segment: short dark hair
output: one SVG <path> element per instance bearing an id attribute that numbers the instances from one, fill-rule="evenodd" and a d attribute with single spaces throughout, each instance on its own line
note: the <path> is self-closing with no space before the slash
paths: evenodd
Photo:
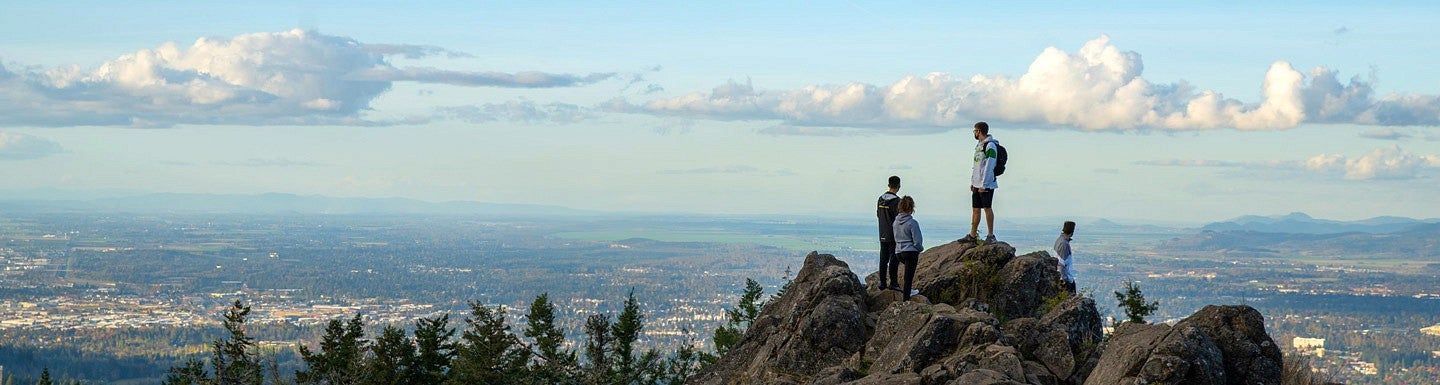
<path id="1" fill-rule="evenodd" d="M 908 196 L 902 197 L 897 207 L 897 211 L 901 213 L 913 213 L 915 209 L 915 203 L 912 197 Z"/>
<path id="2" fill-rule="evenodd" d="M 901 181 L 900 177 L 896 176 L 890 176 L 888 180 L 888 187 L 893 188 L 901 188 Z"/>
<path id="3" fill-rule="evenodd" d="M 1062 234 L 1073 234 L 1075 230 L 1076 223 L 1072 221 L 1065 221 L 1062 226 Z"/>
<path id="4" fill-rule="evenodd" d="M 981 135 L 982 134 L 988 135 L 989 128 L 988 123 L 982 121 L 974 124 L 974 128 L 980 131 Z"/>

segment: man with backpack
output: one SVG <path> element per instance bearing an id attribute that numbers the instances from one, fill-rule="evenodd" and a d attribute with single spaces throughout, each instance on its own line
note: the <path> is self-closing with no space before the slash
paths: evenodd
<path id="1" fill-rule="evenodd" d="M 893 224 L 898 214 L 898 205 L 901 199 L 897 194 L 902 182 L 898 176 L 890 176 L 888 180 L 888 190 L 880 196 L 877 202 L 877 217 L 879 224 L 880 254 L 878 271 L 880 288 L 882 290 L 898 285 L 898 282 L 887 282 L 887 277 L 894 274 L 895 267 L 889 267 L 895 255 L 896 243 L 893 232 Z"/>
<path id="2" fill-rule="evenodd" d="M 971 180 L 972 220 L 970 231 L 967 236 L 959 240 L 959 242 L 978 242 L 978 228 L 982 210 L 985 216 L 988 234 L 984 242 L 992 243 L 996 241 L 994 233 L 994 216 L 992 206 L 995 191 L 998 187 L 996 176 L 1003 174 L 1006 161 L 1008 157 L 1004 148 L 989 133 L 988 122 L 977 122 L 974 126 L 973 134 L 978 143 L 975 149 Z"/>

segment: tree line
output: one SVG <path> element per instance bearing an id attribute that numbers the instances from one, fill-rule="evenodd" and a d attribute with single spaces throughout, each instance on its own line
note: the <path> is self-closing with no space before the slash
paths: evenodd
<path id="1" fill-rule="evenodd" d="M 677 385 L 717 359 L 737 343 L 768 301 L 761 302 L 762 286 L 748 278 L 744 292 L 735 307 L 727 310 L 728 321 L 713 331 L 714 353 L 698 351 L 694 340 L 673 350 L 642 349 L 638 344 L 647 320 L 632 290 L 619 314 L 598 313 L 588 316 L 583 325 L 583 336 L 574 349 L 567 347 L 564 330 L 555 321 L 556 308 L 545 293 L 538 295 L 528 308 L 523 327 L 517 332 L 507 324 L 505 307 L 469 302 L 469 313 L 458 327 L 452 327 L 449 313 L 416 320 L 411 334 L 393 325 L 385 326 L 377 335 L 367 338 L 360 315 L 329 321 L 315 350 L 302 344 L 297 347 L 304 366 L 290 375 L 282 374 L 275 359 L 262 354 L 254 339 L 246 334 L 245 322 L 252 309 L 237 299 L 224 313 L 222 325 L 227 335 L 214 341 L 207 359 L 196 357 L 170 369 L 163 385 L 255 385 L 278 384 L 354 385 L 487 384 L 546 385 Z"/>

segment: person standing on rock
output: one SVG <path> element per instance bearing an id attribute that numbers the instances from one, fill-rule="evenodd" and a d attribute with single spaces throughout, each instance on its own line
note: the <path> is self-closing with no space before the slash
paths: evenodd
<path id="1" fill-rule="evenodd" d="M 1062 277 L 1064 288 L 1072 294 L 1076 292 L 1076 286 L 1075 277 L 1073 269 L 1073 255 L 1070 247 L 1070 243 L 1075 229 L 1075 222 L 1071 221 L 1065 221 L 1062 226 L 1062 232 L 1054 244 L 1055 257 L 1059 260 L 1058 269 Z"/>
<path id="2" fill-rule="evenodd" d="M 896 255 L 889 270 L 891 283 L 897 282 L 896 275 L 897 270 L 895 264 L 902 262 L 905 266 L 905 270 L 902 293 L 905 300 L 910 300 L 913 278 L 919 254 L 924 250 L 923 241 L 920 226 L 912 217 L 915 210 L 915 201 L 909 196 L 905 196 L 899 201 L 898 208 L 899 212 L 894 222 L 893 226 L 896 244 Z"/>
<path id="3" fill-rule="evenodd" d="M 974 124 L 973 136 L 978 142 L 975 149 L 971 180 L 972 220 L 970 231 L 967 236 L 959 240 L 959 242 L 973 242 L 978 241 L 978 226 L 983 211 L 986 221 L 988 234 L 984 241 L 994 243 L 996 239 L 994 232 L 994 216 L 992 206 L 995 191 L 998 187 L 996 180 L 996 168 L 999 161 L 999 142 L 989 135 L 988 122 L 978 122 Z"/>
<path id="4" fill-rule="evenodd" d="M 898 214 L 898 205 L 901 199 L 897 194 L 901 186 L 901 179 L 897 176 L 890 176 L 888 180 L 888 190 L 879 197 L 877 203 L 877 216 L 879 227 L 880 252 L 878 276 L 881 290 L 899 285 L 892 279 L 887 284 L 887 276 L 893 276 L 896 266 L 892 262 L 896 246 L 893 229 L 893 225 Z"/>

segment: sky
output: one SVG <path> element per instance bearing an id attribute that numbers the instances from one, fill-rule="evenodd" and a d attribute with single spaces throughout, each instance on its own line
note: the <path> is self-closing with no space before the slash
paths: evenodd
<path id="1" fill-rule="evenodd" d="M 227 194 L 265 193 L 540 204 L 604 211 L 751 214 L 868 214 L 890 175 L 904 178 L 902 193 L 917 200 L 917 217 L 967 217 L 973 123 L 985 120 L 1011 156 L 996 196 L 996 215 L 1016 217 L 1099 217 L 1124 220 L 1200 222 L 1301 211 L 1322 218 L 1358 219 L 1387 215 L 1440 219 L 1440 27 L 1440 4 L 1429 2 L 1213 2 L 1198 4 L 1135 2 L 1076 3 L 866 2 L 427 2 L 420 4 L 385 2 L 55 2 L 0 4 L 0 134 L 0 197 L 27 199 L 168 192 Z"/>

